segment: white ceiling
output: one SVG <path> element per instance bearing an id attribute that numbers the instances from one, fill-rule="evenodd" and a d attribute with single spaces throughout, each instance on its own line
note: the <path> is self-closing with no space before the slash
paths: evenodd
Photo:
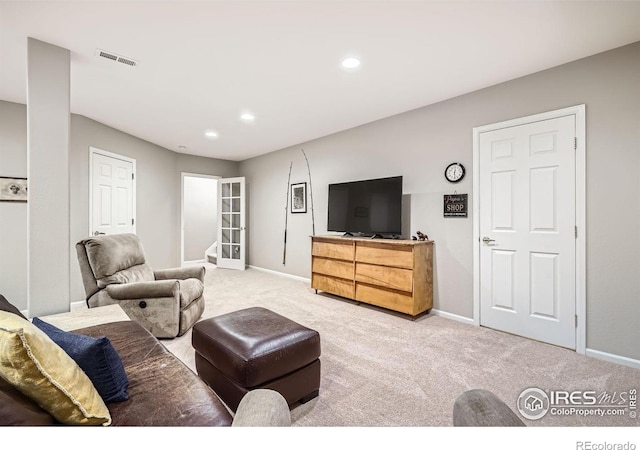
<path id="1" fill-rule="evenodd" d="M 0 100 L 26 103 L 26 43 L 29 36 L 71 50 L 71 111 L 172 150 L 186 145 L 185 153 L 238 161 L 287 147 L 640 40 L 640 1 L 505 1 L 495 2 L 473 1 L 249 1 L 60 2 L 0 1 Z M 135 69 L 94 56 L 96 47 L 140 61 Z M 339 67 L 342 58 L 355 55 L 363 61 L 359 69 L 347 73 Z M 247 109 L 257 115 L 253 124 L 243 123 L 238 116 Z M 220 133 L 215 141 L 203 136 L 209 128 Z"/>

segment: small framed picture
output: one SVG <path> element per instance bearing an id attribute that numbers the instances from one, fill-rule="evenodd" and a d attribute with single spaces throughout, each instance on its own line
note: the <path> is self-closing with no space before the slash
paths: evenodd
<path id="1" fill-rule="evenodd" d="M 27 202 L 27 178 L 22 178 L 0 177 L 0 201 L 15 202 Z"/>
<path id="2" fill-rule="evenodd" d="M 306 182 L 291 184 L 291 213 L 307 213 L 307 205 L 306 207 L 307 199 L 306 188 L 307 184 Z"/>

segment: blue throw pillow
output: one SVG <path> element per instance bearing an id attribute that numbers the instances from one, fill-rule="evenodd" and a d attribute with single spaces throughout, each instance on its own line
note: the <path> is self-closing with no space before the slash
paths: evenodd
<path id="1" fill-rule="evenodd" d="M 93 384 L 105 403 L 124 401 L 128 399 L 127 391 L 129 382 L 120 357 L 107 337 L 96 338 L 80 334 L 64 331 L 34 316 L 32 323 L 41 330 L 68 354 L 86 374 Z"/>

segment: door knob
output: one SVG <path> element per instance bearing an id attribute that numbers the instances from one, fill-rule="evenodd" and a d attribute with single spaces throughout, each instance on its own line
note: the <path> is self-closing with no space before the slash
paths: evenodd
<path id="1" fill-rule="evenodd" d="M 485 237 L 482 238 L 482 242 L 487 245 L 492 242 L 495 242 L 495 240 L 485 236 Z"/>
<path id="2" fill-rule="evenodd" d="M 95 231 L 93 235 L 96 236 L 100 235 L 104 235 L 105 233 L 97 231 Z"/>

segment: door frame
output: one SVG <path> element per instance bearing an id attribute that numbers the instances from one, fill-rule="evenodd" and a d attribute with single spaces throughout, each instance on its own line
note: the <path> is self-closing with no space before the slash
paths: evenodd
<path id="1" fill-rule="evenodd" d="M 480 134 L 485 132 L 572 115 L 576 117 L 576 137 L 575 164 L 576 224 L 577 228 L 575 269 L 576 281 L 575 289 L 576 297 L 576 353 L 585 354 L 586 350 L 586 108 L 583 104 L 574 106 L 473 128 L 473 249 L 473 320 L 475 325 L 480 325 L 480 192 L 480 169 L 479 165 L 480 155 Z"/>
<path id="2" fill-rule="evenodd" d="M 187 263 L 193 261 L 185 261 L 184 242 L 184 183 L 185 177 L 203 178 L 214 179 L 218 180 L 223 177 L 213 175 L 193 173 L 187 172 L 181 172 L 181 183 L 180 210 L 181 224 L 180 233 L 181 243 L 180 256 L 181 266 L 183 266 Z M 217 193 L 215 200 L 217 208 Z M 216 230 L 216 237 L 217 235 L 217 228 Z"/>
<path id="3" fill-rule="evenodd" d="M 132 205 L 133 233 L 136 233 L 137 227 L 137 212 L 136 201 L 137 197 L 136 190 L 137 179 L 136 160 L 128 157 L 91 146 L 89 146 L 89 222 L 89 228 L 88 235 L 92 237 L 93 223 L 93 171 L 94 155 L 98 154 L 99 155 L 121 160 L 132 163 L 132 172 L 133 176 L 132 185 Z"/>

